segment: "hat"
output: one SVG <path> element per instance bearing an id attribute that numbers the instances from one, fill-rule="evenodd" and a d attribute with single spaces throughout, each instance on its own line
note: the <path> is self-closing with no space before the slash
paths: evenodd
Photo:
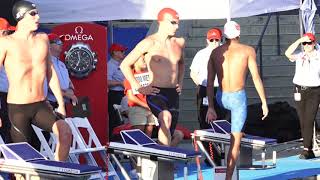
<path id="1" fill-rule="evenodd" d="M 222 33 L 220 29 L 216 28 L 214 28 L 210 29 L 207 33 L 207 38 L 208 40 L 215 39 L 219 39 L 220 41 L 222 34 Z"/>
<path id="2" fill-rule="evenodd" d="M 128 48 L 120 44 L 114 43 L 110 46 L 109 52 L 110 50 L 110 52 L 117 51 L 126 51 Z"/>
<path id="3" fill-rule="evenodd" d="M 2 18 L 0 18 L 0 30 L 15 30 L 15 27 L 10 25 L 6 19 Z"/>
<path id="4" fill-rule="evenodd" d="M 54 33 L 49 33 L 51 34 L 48 34 L 49 41 L 61 40 L 63 43 L 64 39 L 64 36 L 63 35 L 59 36 L 58 35 Z"/>
<path id="5" fill-rule="evenodd" d="M 306 36 L 312 41 L 316 41 L 316 38 L 314 34 L 312 33 L 306 33 L 302 36 Z"/>
<path id="6" fill-rule="evenodd" d="M 179 20 L 179 16 L 178 14 L 174 9 L 170 8 L 163 8 L 163 9 L 159 11 L 158 15 L 157 20 L 160 21 L 164 20 L 166 14 L 167 14 L 171 15 L 174 20 Z"/>
<path id="7" fill-rule="evenodd" d="M 228 21 L 224 26 L 224 36 L 229 39 L 233 39 L 239 36 L 240 36 L 240 25 L 234 21 Z"/>

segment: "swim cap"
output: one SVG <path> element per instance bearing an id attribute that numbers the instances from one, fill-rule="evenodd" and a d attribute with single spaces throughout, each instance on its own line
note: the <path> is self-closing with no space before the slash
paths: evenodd
<path id="1" fill-rule="evenodd" d="M 170 8 L 163 8 L 163 9 L 159 11 L 157 19 L 159 20 L 157 21 L 163 21 L 165 17 L 166 13 L 167 14 L 171 15 L 173 19 L 178 20 L 179 20 L 179 16 L 178 14 L 174 9 Z"/>
<path id="2" fill-rule="evenodd" d="M 12 12 L 13 16 L 17 22 L 18 21 L 19 21 L 24 17 L 25 13 L 34 9 L 36 9 L 36 5 L 34 3 L 27 1 L 23 0 L 19 0 L 21 1 L 16 2 L 13 7 Z"/>
<path id="3" fill-rule="evenodd" d="M 316 38 L 314 34 L 312 33 L 306 33 L 302 36 L 306 36 L 312 41 L 316 41 Z"/>
<path id="4" fill-rule="evenodd" d="M 217 39 L 221 40 L 222 33 L 220 29 L 216 28 L 214 28 L 210 29 L 207 33 L 207 39 L 209 40 L 213 39 Z"/>
<path id="5" fill-rule="evenodd" d="M 233 39 L 239 36 L 240 36 L 240 25 L 234 21 L 228 21 L 224 26 L 224 36 L 229 39 Z"/>

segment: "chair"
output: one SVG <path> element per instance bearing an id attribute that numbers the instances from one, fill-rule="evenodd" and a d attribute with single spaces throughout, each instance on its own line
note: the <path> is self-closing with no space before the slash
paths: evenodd
<path id="1" fill-rule="evenodd" d="M 82 155 L 84 156 L 86 161 L 89 165 L 98 166 L 91 152 L 95 152 L 98 150 L 102 150 L 102 148 L 105 152 L 105 148 L 101 146 L 103 145 L 97 146 L 100 144 L 94 144 L 98 147 L 100 147 L 100 149 L 96 148 L 86 148 L 89 146 L 86 146 L 85 142 L 81 134 L 77 129 L 72 122 L 71 118 L 66 118 L 66 121 L 70 127 L 72 131 L 73 137 L 73 139 L 69 154 L 69 158 L 68 161 L 70 162 L 77 163 L 81 164 L 80 163 L 79 159 L 81 154 Z M 57 139 L 53 133 L 50 133 L 50 137 L 49 141 L 47 141 L 43 134 L 43 130 L 37 127 L 32 125 L 33 128 L 41 143 L 40 152 L 42 154 L 46 157 L 51 160 L 55 160 L 54 155 L 57 142 Z M 109 161 L 108 166 L 109 170 L 108 174 L 108 178 L 114 176 L 113 180 L 114 179 L 118 180 L 119 178 L 114 169 L 111 163 Z M 90 133 L 90 137 L 93 136 L 98 140 L 87 118 L 78 118 L 81 119 L 85 119 L 85 125 L 90 126 L 91 128 Z M 97 174 L 90 177 L 90 179 L 103 179 L 106 175 L 105 171 L 104 173 Z M 104 160 L 105 164 L 108 161 Z"/>
<path id="2" fill-rule="evenodd" d="M 116 111 L 122 125 L 124 122 L 124 118 L 122 116 L 121 109 L 121 105 L 115 104 L 113 104 L 113 107 L 115 110 Z"/>
<path id="3" fill-rule="evenodd" d="M 74 136 L 74 142 L 72 152 L 71 154 L 76 154 L 74 155 L 80 154 L 84 155 L 88 164 L 98 166 L 98 165 L 92 153 L 97 152 L 99 153 L 103 161 L 105 166 L 108 166 L 108 177 L 112 177 L 115 179 L 120 179 L 117 174 L 113 166 L 109 160 L 106 150 L 106 149 L 100 142 L 87 118 L 82 118 L 76 117 L 74 118 L 67 118 L 65 119 L 66 121 L 69 125 L 71 129 Z M 85 129 L 88 134 L 88 138 L 84 138 L 80 130 L 81 129 Z M 73 156 L 73 158 L 77 157 L 79 156 Z"/>

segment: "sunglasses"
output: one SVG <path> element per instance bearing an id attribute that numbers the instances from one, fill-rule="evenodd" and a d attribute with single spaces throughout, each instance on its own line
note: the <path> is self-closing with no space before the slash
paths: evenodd
<path id="1" fill-rule="evenodd" d="M 212 42 L 216 41 L 214 42 L 219 42 L 221 40 L 217 39 L 211 39 L 208 41 Z"/>
<path id="2" fill-rule="evenodd" d="M 0 31 L 2 34 L 2 35 L 7 36 L 5 35 L 9 35 L 13 33 L 13 31 L 9 30 L 4 30 Z"/>
<path id="3" fill-rule="evenodd" d="M 28 12 L 30 14 L 28 15 L 35 16 L 39 14 L 38 11 L 32 11 Z"/>
<path id="4" fill-rule="evenodd" d="M 310 42 L 302 42 L 302 45 L 310 45 L 314 42 L 312 41 Z"/>
<path id="5" fill-rule="evenodd" d="M 54 41 L 50 41 L 50 44 L 63 45 L 63 42 L 60 40 L 52 40 Z"/>

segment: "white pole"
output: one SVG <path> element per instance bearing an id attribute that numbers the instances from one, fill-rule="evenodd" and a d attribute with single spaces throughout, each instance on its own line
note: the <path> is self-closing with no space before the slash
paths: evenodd
<path id="1" fill-rule="evenodd" d="M 228 9 L 227 16 L 227 21 L 228 23 L 231 19 L 231 2 L 230 1 L 232 0 L 227 0 L 227 11 Z"/>

